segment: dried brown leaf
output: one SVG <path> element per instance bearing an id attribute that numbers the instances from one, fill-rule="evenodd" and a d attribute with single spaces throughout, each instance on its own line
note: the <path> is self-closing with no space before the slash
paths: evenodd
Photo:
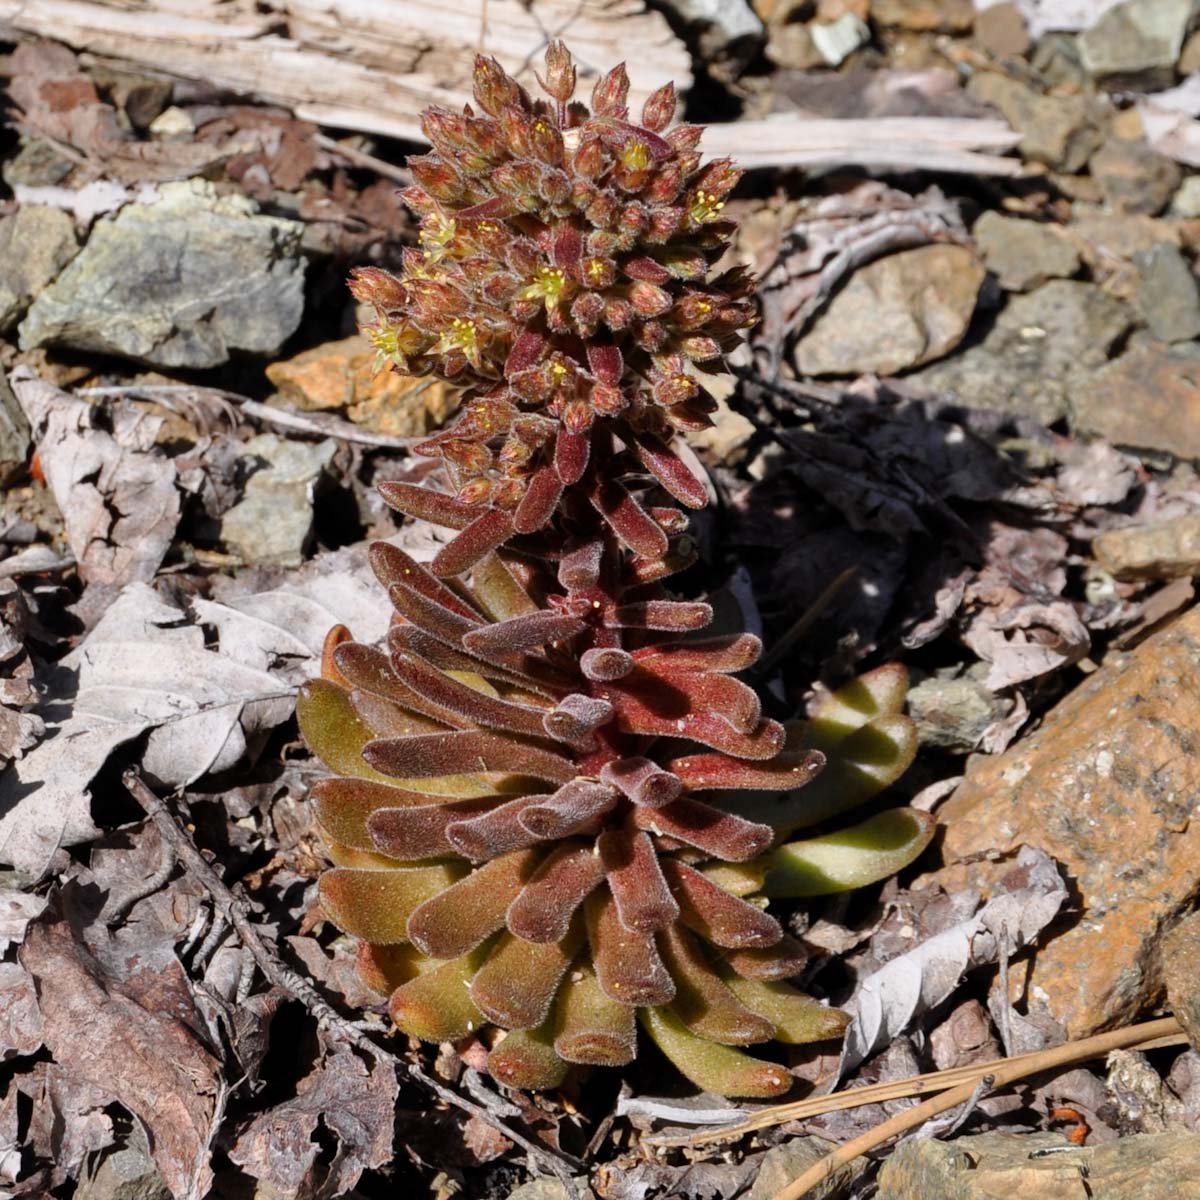
<path id="1" fill-rule="evenodd" d="M 398 1087 L 394 1071 L 383 1061 L 368 1065 L 350 1049 L 342 1046 L 331 1054 L 297 1086 L 297 1096 L 255 1117 L 233 1144 L 229 1158 L 281 1198 L 322 1194 L 334 1197 L 352 1189 L 363 1171 L 380 1167 L 391 1161 L 393 1124 Z M 328 1167 L 318 1164 L 322 1146 L 314 1138 L 320 1123 L 339 1140 L 339 1149 Z"/>
<path id="2" fill-rule="evenodd" d="M 220 1065 L 174 1007 L 154 1007 L 155 993 L 144 988 L 137 999 L 126 982 L 114 976 L 79 942 L 67 920 L 47 912 L 29 928 L 19 959 L 34 981 L 42 1016 L 44 1042 L 58 1069 L 71 1081 L 80 1081 L 128 1109 L 149 1129 L 153 1157 L 164 1180 L 175 1198 L 204 1196 L 212 1182 L 208 1148 L 219 1089 Z"/>

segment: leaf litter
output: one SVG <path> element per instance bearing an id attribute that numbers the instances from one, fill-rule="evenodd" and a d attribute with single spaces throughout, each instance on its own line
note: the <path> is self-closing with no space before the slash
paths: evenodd
<path id="1" fill-rule="evenodd" d="M 654 1061 L 634 1066 L 619 1100 L 574 1080 L 561 1096 L 487 1096 L 482 1116 L 430 1101 L 395 1069 L 353 1048 L 252 973 L 238 937 L 115 785 L 121 767 L 135 763 L 177 802 L 195 840 L 252 901 L 256 918 L 291 967 L 379 1038 L 385 1025 L 354 971 L 353 950 L 317 919 L 311 887 L 319 862 L 304 794 L 312 770 L 291 725 L 292 695 L 313 670 L 325 631 L 345 621 L 361 642 L 383 638 L 389 610 L 366 571 L 364 538 L 392 537 L 425 562 L 445 544 L 441 531 L 413 522 L 398 533 L 371 490 L 375 477 L 420 480 L 431 467 L 395 446 L 346 449 L 330 468 L 300 569 L 230 563 L 219 536 L 220 520 L 246 493 L 245 441 L 262 426 L 299 441 L 321 426 L 271 422 L 286 411 L 250 362 L 203 378 L 232 410 L 133 398 L 164 381 L 113 361 L 80 363 L 5 349 L 4 363 L 33 436 L 0 538 L 0 859 L 14 867 L 0 878 L 0 1187 L 21 1195 L 73 1187 L 120 1147 L 142 1155 L 175 1197 L 259 1185 L 264 1194 L 301 1197 L 414 1185 L 436 1195 L 505 1196 L 531 1160 L 490 1118 L 589 1159 L 592 1194 L 611 1198 L 685 1194 L 728 1200 L 750 1194 L 771 1139 L 755 1139 L 731 1155 L 646 1159 L 642 1133 L 735 1118 L 724 1100 L 662 1093 Z M 834 684 L 864 663 L 897 656 L 933 680 L 968 677 L 1000 705 L 970 736 L 974 750 L 995 754 L 1025 731 L 1110 645 L 1133 644 L 1193 599 L 1191 577 L 1115 576 L 1095 564 L 1095 536 L 1200 512 L 1200 482 L 1185 455 L 1173 462 L 1044 426 L 1024 413 L 967 408 L 910 377 L 794 380 L 790 354 L 857 272 L 903 250 L 949 243 L 969 247 L 975 206 L 1001 203 L 943 176 L 921 182 L 833 177 L 807 181 L 807 199 L 750 200 L 744 251 L 766 273 L 759 344 L 727 411 L 741 422 L 729 454 L 704 454 L 725 506 L 699 533 L 710 579 L 735 578 L 739 603 L 759 614 L 769 644 L 803 620 L 807 631 L 771 688 L 791 713 L 803 710 L 812 677 Z M 151 79 L 109 81 L 65 47 L 34 41 L 11 55 L 9 90 L 28 168 L 9 182 L 20 203 L 71 211 L 82 234 L 97 216 L 153 197 L 155 183 L 201 173 L 303 222 L 313 281 L 305 346 L 345 335 L 341 282 L 348 262 L 394 262 L 410 229 L 394 183 L 365 166 L 393 147 L 326 135 L 285 109 Z M 1013 1007 L 994 969 L 1051 932 L 1068 905 L 1060 871 L 1033 846 L 991 896 L 930 894 L 892 883 L 849 906 L 833 900 L 791 921 L 812 952 L 805 984 L 855 1014 L 844 1051 L 792 1055 L 787 1063 L 803 1086 L 856 1085 L 1056 1040 Z M 1114 1136 L 1139 1103 L 1176 1129 L 1200 1122 L 1200 1068 L 1194 1051 L 1177 1056 L 1162 1092 L 1134 1060 L 1107 1082 L 1088 1070 L 979 1106 L 1017 1128 L 1043 1128 L 1056 1102 L 1081 1104 L 1096 1136 Z M 848 75 L 780 69 L 772 81 L 783 106 L 820 101 L 828 115 L 973 112 L 953 70 L 895 73 L 886 68 L 847 88 Z M 910 784 L 934 810 L 964 766 L 961 754 L 922 759 Z M 850 1137 L 907 1100 L 786 1126 L 786 1132 Z M 1034 33 L 1087 26 L 1081 4 L 1021 3 Z M 481 1045 L 442 1048 L 437 1076 L 468 1097 Z M 1005 192 L 1003 205 L 1058 223 L 1063 210 L 1034 183 L 1027 197 Z M 815 616 L 808 609 L 843 570 L 850 582 Z M 147 132 L 172 101 L 178 139 Z M 79 382 L 131 390 L 101 397 L 66 390 Z M 1123 273 L 1105 260 L 1094 277 L 1116 288 Z M 394 1046 L 399 1062 L 421 1062 L 411 1047 Z M 981 296 L 981 326 L 998 297 Z"/>

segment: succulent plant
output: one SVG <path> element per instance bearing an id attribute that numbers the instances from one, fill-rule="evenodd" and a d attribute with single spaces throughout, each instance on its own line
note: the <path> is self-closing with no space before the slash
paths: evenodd
<path id="1" fill-rule="evenodd" d="M 328 637 L 321 676 L 304 689 L 297 708 L 307 744 L 336 774 L 313 787 L 315 812 L 334 864 L 319 883 L 323 912 L 360 943 L 359 966 L 403 1032 L 434 1041 L 486 1036 L 491 1074 L 513 1087 L 556 1087 L 572 1063 L 619 1066 L 635 1057 L 638 1025 L 697 1085 L 732 1096 L 773 1096 L 790 1087 L 788 1070 L 739 1048 L 769 1041 L 803 1043 L 837 1036 L 846 1018 L 790 986 L 805 953 L 767 908 L 770 897 L 816 896 L 877 881 L 911 861 L 931 837 L 931 820 L 909 809 L 885 811 L 849 829 L 788 842 L 789 835 L 862 803 L 902 772 L 915 750 L 902 669 L 884 666 L 825 699 L 807 722 L 765 718 L 756 691 L 737 678 L 761 653 L 756 636 L 715 632 L 709 604 L 672 595 L 662 581 L 695 560 L 686 517 L 671 501 L 700 508 L 708 489 L 669 444 L 676 433 L 704 426 L 711 405 L 696 377 L 715 370 L 753 318 L 748 277 L 738 269 L 709 278 L 733 231 L 719 209 L 738 174 L 727 161 L 701 165 L 696 127 L 669 128 L 675 101 L 669 85 L 649 97 L 639 125 L 629 122 L 622 67 L 597 82 L 591 112 L 573 99 L 576 72 L 561 42 L 546 52 L 545 100 L 533 100 L 490 59 L 477 60 L 475 94 L 483 115 L 429 111 L 424 126 L 435 152 L 411 161 L 422 249 L 407 252 L 401 276 L 363 268 L 352 287 L 377 310 L 369 332 L 394 370 L 438 373 L 467 389 L 457 421 L 420 448 L 443 459 L 455 495 L 399 482 L 379 485 L 396 510 L 458 531 L 427 567 L 387 542 L 372 547 L 372 567 L 396 610 L 385 649 L 357 644 L 341 626 Z"/>

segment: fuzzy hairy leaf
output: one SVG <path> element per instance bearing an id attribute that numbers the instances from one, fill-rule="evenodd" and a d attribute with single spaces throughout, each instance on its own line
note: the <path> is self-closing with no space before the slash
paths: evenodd
<path id="1" fill-rule="evenodd" d="M 819 837 L 785 844 L 772 852 L 763 891 L 768 896 L 806 897 L 852 890 L 891 876 L 913 861 L 927 846 L 936 829 L 936 823 L 930 815 L 918 810 L 903 808 L 885 811 L 855 826 Z"/>
<path id="2" fill-rule="evenodd" d="M 669 1009 L 657 1007 L 639 1009 L 639 1020 L 649 1036 L 681 1073 L 703 1090 L 726 1096 L 765 1099 L 777 1097 L 788 1091 L 794 1081 L 786 1069 L 776 1064 L 762 1061 L 733 1048 L 717 1044 L 693 1034 Z"/>

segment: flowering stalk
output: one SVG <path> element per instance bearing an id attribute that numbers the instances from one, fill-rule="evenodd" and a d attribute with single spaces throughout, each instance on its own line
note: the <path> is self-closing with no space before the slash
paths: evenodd
<path id="1" fill-rule="evenodd" d="M 695 561 L 685 509 L 704 506 L 708 488 L 671 446 L 676 436 L 709 426 L 714 404 L 702 386 L 754 321 L 750 277 L 740 268 L 713 274 L 734 230 L 721 209 L 739 174 L 728 160 L 701 163 L 698 127 L 674 125 L 674 88 L 661 87 L 631 121 L 623 66 L 596 83 L 590 110 L 574 98 L 577 71 L 560 42 L 547 50 L 542 99 L 533 99 L 491 59 L 476 60 L 475 111 L 428 110 L 422 123 L 433 153 L 409 160 L 416 183 L 404 196 L 421 220 L 420 248 L 406 251 L 401 275 L 360 268 L 351 289 L 376 312 L 368 331 L 386 363 L 406 374 L 434 373 L 465 388 L 456 422 L 416 449 L 441 458 L 454 494 L 393 482 L 379 488 L 393 509 L 457 531 L 427 567 L 385 542 L 372 547 L 372 564 L 396 611 L 385 649 L 359 645 L 340 627 L 329 636 L 321 678 L 304 689 L 298 709 L 307 744 L 335 773 L 312 790 L 334 866 L 320 881 L 324 913 L 360 941 L 360 969 L 404 1032 L 433 1041 L 484 1035 L 493 1076 L 516 1087 L 555 1087 L 572 1063 L 619 1066 L 635 1057 L 638 1025 L 697 1085 L 732 1096 L 773 1096 L 791 1086 L 787 1070 L 739 1048 L 773 1040 L 797 1044 L 836 1036 L 846 1019 L 788 985 L 803 963 L 803 949 L 766 910 L 769 896 L 815 896 L 881 879 L 913 859 L 932 833 L 925 814 L 896 810 L 839 833 L 782 844 L 785 835 L 863 801 L 898 776 L 914 753 L 913 726 L 902 714 L 904 673 L 884 667 L 829 698 L 810 721 L 784 725 L 763 716 L 756 692 L 737 678 L 761 653 L 754 635 L 710 636 L 711 606 L 671 595 L 663 581 Z"/>

